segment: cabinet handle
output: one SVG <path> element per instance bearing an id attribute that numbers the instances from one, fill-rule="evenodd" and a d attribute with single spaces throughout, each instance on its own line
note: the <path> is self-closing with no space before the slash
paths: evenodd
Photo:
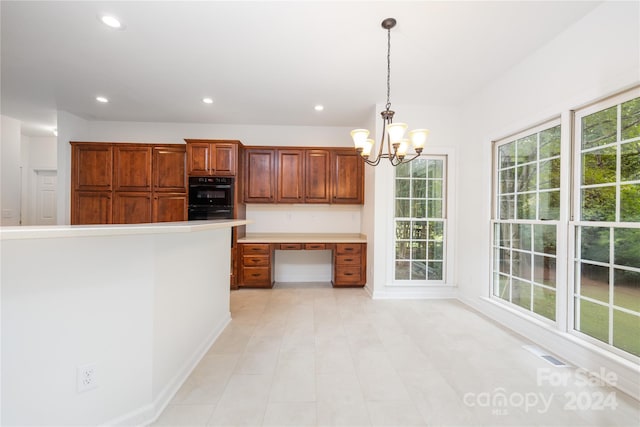
<path id="1" fill-rule="evenodd" d="M 352 251 L 355 249 L 353 248 L 352 248 L 348 247 L 350 248 L 346 248 L 343 250 L 348 251 Z"/>
<path id="2" fill-rule="evenodd" d="M 352 273 L 345 273 L 345 276 L 351 276 L 354 274 Z"/>
<path id="3" fill-rule="evenodd" d="M 253 272 L 252 277 L 256 277 L 260 276 L 260 273 L 254 273 Z"/>
<path id="4" fill-rule="evenodd" d="M 350 258 L 349 259 L 345 259 L 345 262 L 351 262 L 354 260 Z"/>

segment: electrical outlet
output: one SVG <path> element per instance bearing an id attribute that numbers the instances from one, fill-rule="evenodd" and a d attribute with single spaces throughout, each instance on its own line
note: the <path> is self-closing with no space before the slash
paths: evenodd
<path id="1" fill-rule="evenodd" d="M 77 367 L 77 391 L 82 392 L 98 387 L 97 369 L 97 365 L 93 363 Z"/>

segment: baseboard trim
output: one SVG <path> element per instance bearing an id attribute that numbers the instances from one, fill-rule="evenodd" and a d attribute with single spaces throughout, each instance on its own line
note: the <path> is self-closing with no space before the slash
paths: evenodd
<path id="1" fill-rule="evenodd" d="M 169 381 L 151 403 L 121 416 L 104 424 L 104 426 L 145 426 L 154 422 L 165 409 L 180 388 L 224 330 L 231 321 L 231 315 L 229 312 L 218 324 L 196 349 L 192 355 L 183 365 L 178 371 L 171 381 Z"/>

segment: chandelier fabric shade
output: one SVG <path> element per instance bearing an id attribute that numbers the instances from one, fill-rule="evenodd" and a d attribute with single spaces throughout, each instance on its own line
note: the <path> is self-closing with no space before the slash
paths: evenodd
<path id="1" fill-rule="evenodd" d="M 388 18 L 381 22 L 382 28 L 387 29 L 387 100 L 385 110 L 381 112 L 383 123 L 382 135 L 377 154 L 372 158 L 372 151 L 376 144 L 374 140 L 369 138 L 370 131 L 366 129 L 355 129 L 350 132 L 356 150 L 367 164 L 377 166 L 383 158 L 387 158 L 393 166 L 411 161 L 420 156 L 426 143 L 429 133 L 429 129 L 417 129 L 410 131 L 406 139 L 405 134 L 408 127 L 406 123 L 392 123 L 395 112 L 391 110 L 390 95 L 390 50 L 391 46 L 390 39 L 391 30 L 396 24 L 396 19 Z M 414 152 L 411 156 L 407 157 L 409 146 L 413 147 Z"/>

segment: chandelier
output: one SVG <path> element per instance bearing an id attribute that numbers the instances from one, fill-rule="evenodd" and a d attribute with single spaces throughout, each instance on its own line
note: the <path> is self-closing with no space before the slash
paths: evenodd
<path id="1" fill-rule="evenodd" d="M 370 132 L 366 129 L 353 129 L 351 133 L 356 150 L 367 164 L 377 166 L 383 158 L 387 158 L 393 166 L 409 162 L 420 156 L 429 133 L 429 129 L 417 129 L 409 132 L 409 138 L 404 138 L 407 127 L 406 123 L 392 123 L 395 112 L 391 110 L 390 95 L 390 68 L 391 30 L 396 24 L 396 19 L 388 18 L 381 22 L 381 27 L 387 30 L 387 100 L 385 110 L 381 112 L 383 123 L 382 135 L 377 156 L 371 160 L 371 152 L 375 145 L 375 141 L 368 138 Z M 411 143 L 415 152 L 411 157 L 407 157 L 407 151 Z M 383 151 L 386 145 L 386 152 Z"/>

